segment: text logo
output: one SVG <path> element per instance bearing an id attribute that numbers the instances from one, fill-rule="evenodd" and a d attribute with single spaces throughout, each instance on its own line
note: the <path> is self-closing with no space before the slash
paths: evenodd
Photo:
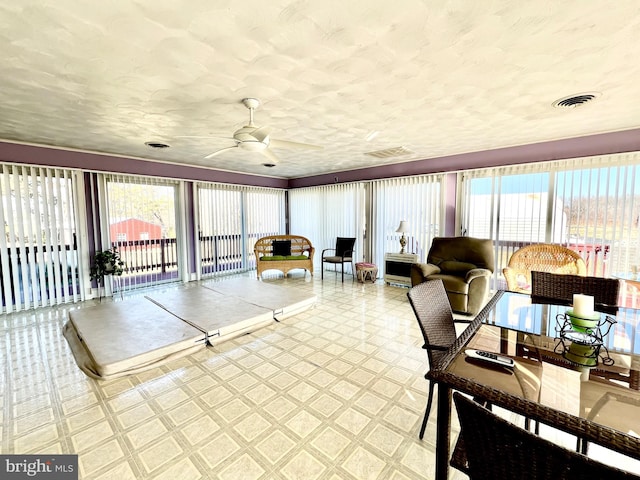
<path id="1" fill-rule="evenodd" d="M 45 455 L 0 455 L 0 478 L 8 480 L 23 480 L 36 479 L 59 480 L 78 480 L 78 455 Z"/>

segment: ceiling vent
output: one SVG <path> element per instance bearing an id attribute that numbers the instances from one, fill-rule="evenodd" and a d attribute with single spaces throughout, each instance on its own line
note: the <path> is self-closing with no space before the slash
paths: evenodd
<path id="1" fill-rule="evenodd" d="M 556 108 L 575 108 L 583 105 L 594 100 L 601 95 L 597 92 L 588 92 L 590 93 L 585 93 L 564 97 L 555 101 L 552 105 Z"/>
<path id="2" fill-rule="evenodd" d="M 167 148 L 171 147 L 167 144 L 158 142 L 145 142 L 145 146 L 146 145 L 152 148 L 159 149 Z"/>
<path id="3" fill-rule="evenodd" d="M 364 154 L 379 158 L 388 158 L 406 155 L 415 153 L 414 152 L 402 146 L 396 147 L 383 150 L 376 151 L 370 152 Z"/>

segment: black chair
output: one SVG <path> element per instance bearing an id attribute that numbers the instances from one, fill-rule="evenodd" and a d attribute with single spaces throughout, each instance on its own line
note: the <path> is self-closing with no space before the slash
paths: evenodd
<path id="1" fill-rule="evenodd" d="M 423 346 L 427 351 L 429 363 L 429 368 L 435 368 L 444 354 L 457 338 L 454 319 L 448 297 L 441 279 L 435 279 L 423 282 L 411 288 L 407 294 L 421 330 L 425 344 Z M 420 432 L 419 439 L 423 438 L 433 401 L 434 383 L 429 379 L 428 400 Z"/>
<path id="2" fill-rule="evenodd" d="M 593 296 L 596 308 L 605 313 L 615 313 L 620 289 L 620 281 L 615 279 L 567 274 L 557 274 L 539 271 L 531 271 L 532 286 L 531 295 L 533 300 L 544 303 L 548 301 L 559 300 L 562 304 L 569 305 L 573 302 L 573 295 L 578 293 Z"/>
<path id="3" fill-rule="evenodd" d="M 497 416 L 487 409 L 455 391 L 453 396 L 461 428 L 461 435 L 468 464 L 468 474 L 471 480 L 510 480 L 514 479 L 525 480 L 574 480 L 579 478 L 608 479 L 639 479 L 636 475 L 601 463 L 581 454 L 562 447 L 517 426 Z"/>
<path id="4" fill-rule="evenodd" d="M 353 277 L 354 267 L 353 260 L 356 238 L 337 237 L 335 248 L 330 248 L 322 250 L 322 262 L 321 277 L 323 280 L 324 274 L 324 264 L 327 263 L 334 264 L 337 273 L 337 264 L 341 264 L 342 276 L 342 282 L 344 282 L 344 269 L 345 263 L 351 264 L 351 272 Z M 333 252 L 333 255 L 326 255 L 326 252 Z"/>

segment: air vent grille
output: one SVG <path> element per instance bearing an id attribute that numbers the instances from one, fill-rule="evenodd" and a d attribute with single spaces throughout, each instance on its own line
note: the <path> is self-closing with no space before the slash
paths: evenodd
<path id="1" fill-rule="evenodd" d="M 575 108 L 583 105 L 596 99 L 600 94 L 596 92 L 591 92 L 589 93 L 585 93 L 573 95 L 556 100 L 552 105 L 557 108 Z"/>
<path id="2" fill-rule="evenodd" d="M 148 147 L 159 149 L 167 148 L 171 147 L 167 144 L 159 142 L 145 142 L 145 145 L 150 146 Z"/>
<path id="3" fill-rule="evenodd" d="M 364 154 L 379 158 L 389 158 L 393 157 L 406 155 L 415 153 L 414 152 L 402 146 L 382 150 L 370 152 Z"/>

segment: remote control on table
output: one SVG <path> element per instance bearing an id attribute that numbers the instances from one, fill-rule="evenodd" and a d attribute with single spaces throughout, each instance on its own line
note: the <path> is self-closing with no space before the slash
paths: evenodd
<path id="1" fill-rule="evenodd" d="M 486 361 L 496 365 L 498 365 L 510 368 L 514 368 L 514 362 L 512 358 L 481 350 L 467 349 L 465 353 L 467 357 L 480 360 Z"/>

